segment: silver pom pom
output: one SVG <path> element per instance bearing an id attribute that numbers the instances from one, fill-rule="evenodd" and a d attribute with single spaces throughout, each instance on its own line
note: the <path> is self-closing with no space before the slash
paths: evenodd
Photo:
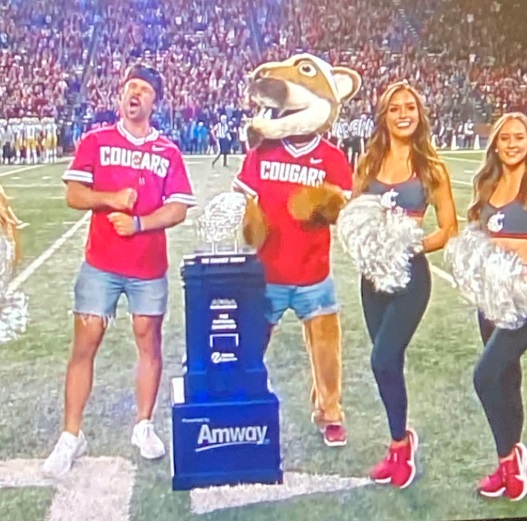
<path id="1" fill-rule="evenodd" d="M 483 312 L 484 316 L 498 327 L 504 329 L 517 329 L 527 323 L 527 284 L 526 267 L 519 256 L 513 252 L 504 250 L 497 244 L 476 224 L 470 224 L 456 237 L 451 239 L 445 249 L 445 260 L 457 286 L 460 290 L 463 296 L 475 304 Z"/>
<path id="2" fill-rule="evenodd" d="M 364 277 L 373 283 L 375 290 L 389 293 L 393 293 L 406 287 L 410 279 L 410 260 L 423 249 L 422 242 L 424 234 L 417 222 L 406 214 L 400 207 L 383 205 L 382 196 L 367 194 L 363 194 L 349 203 L 341 212 L 337 224 L 337 232 L 341 243 L 345 251 L 350 255 L 358 270 Z"/>
<path id="3" fill-rule="evenodd" d="M 243 194 L 235 192 L 225 192 L 216 196 L 211 200 L 198 220 L 199 232 L 202 239 L 208 243 L 219 243 L 226 240 L 235 240 L 237 232 L 242 222 L 246 206 L 246 199 Z"/>
<path id="4" fill-rule="evenodd" d="M 9 290 L 9 285 L 12 279 L 13 275 L 15 256 L 15 246 L 13 241 L 0 229 L 0 343 L 4 343 L 16 339 L 19 334 L 25 332 L 28 318 L 28 303 L 26 295 L 22 292 Z"/>

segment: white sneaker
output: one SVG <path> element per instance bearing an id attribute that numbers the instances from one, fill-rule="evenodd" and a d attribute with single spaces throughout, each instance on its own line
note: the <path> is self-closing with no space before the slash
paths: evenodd
<path id="1" fill-rule="evenodd" d="M 42 468 L 44 474 L 50 477 L 58 478 L 64 476 L 71 468 L 75 460 L 79 458 L 86 453 L 87 447 L 87 442 L 82 431 L 80 431 L 78 437 L 68 432 L 62 432 L 62 433 L 52 452 L 45 461 Z"/>
<path id="2" fill-rule="evenodd" d="M 163 443 L 155 432 L 153 423 L 148 420 L 142 420 L 134 426 L 131 442 L 132 444 L 140 449 L 140 455 L 146 459 L 157 459 L 163 457 L 166 451 Z"/>

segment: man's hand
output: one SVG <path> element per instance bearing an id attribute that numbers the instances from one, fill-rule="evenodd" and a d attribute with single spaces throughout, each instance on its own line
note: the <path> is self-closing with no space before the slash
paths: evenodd
<path id="1" fill-rule="evenodd" d="M 136 190 L 132 188 L 126 188 L 114 193 L 111 200 L 111 205 L 114 209 L 119 210 L 128 210 L 132 209 L 135 204 L 137 200 L 138 195 Z"/>
<path id="2" fill-rule="evenodd" d="M 123 236 L 133 236 L 136 232 L 133 217 L 127 214 L 119 212 L 112 212 L 108 217 L 118 235 Z"/>

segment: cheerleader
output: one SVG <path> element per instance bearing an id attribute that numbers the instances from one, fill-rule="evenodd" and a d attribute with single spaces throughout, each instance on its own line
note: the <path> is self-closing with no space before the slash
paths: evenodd
<path id="1" fill-rule="evenodd" d="M 405 81 L 392 84 L 380 99 L 375 130 L 368 145 L 366 154 L 359 161 L 354 198 L 367 193 L 381 196 L 381 202 L 388 207 L 399 207 L 421 227 L 428 206 L 433 205 L 437 218 L 437 229 L 422 238 L 421 253 L 414 255 L 410 262 L 410 280 L 404 289 L 389 293 L 377 291 L 373 283 L 363 275 L 361 282 L 361 295 L 366 324 L 373 345 L 371 365 L 387 415 L 391 436 L 391 443 L 386 457 L 371 469 L 370 476 L 376 483 L 389 484 L 399 488 L 407 488 L 412 482 L 416 474 L 415 455 L 418 445 L 418 437 L 414 430 L 407 426 L 407 395 L 404 374 L 404 354 L 422 318 L 430 298 L 431 282 L 429 267 L 425 254 L 442 249 L 450 237 L 457 234 L 457 219 L 449 177 L 445 165 L 439 158 L 431 142 L 431 131 L 425 108 L 417 92 Z"/>
<path id="2" fill-rule="evenodd" d="M 494 498 L 504 496 L 513 501 L 521 500 L 527 493 L 527 449 L 520 441 L 523 427 L 523 408 L 521 391 L 522 375 L 520 359 L 527 349 L 527 324 L 515 329 L 501 328 L 482 314 L 481 307 L 478 314 L 481 336 L 485 346 L 474 372 L 474 387 L 483 407 L 493 435 L 498 455 L 498 467 L 494 472 L 480 481 L 477 487 L 481 495 Z M 527 147 L 527 117 L 520 113 L 511 113 L 503 116 L 496 122 L 490 135 L 484 164 L 474 178 L 474 200 L 468 211 L 469 223 L 479 223 L 481 229 L 487 233 L 491 240 L 505 250 L 515 252 L 523 263 L 527 263 L 527 182 L 526 169 Z"/>

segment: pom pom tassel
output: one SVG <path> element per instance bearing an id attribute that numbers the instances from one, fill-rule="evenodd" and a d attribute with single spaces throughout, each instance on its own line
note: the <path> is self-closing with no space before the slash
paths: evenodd
<path id="1" fill-rule="evenodd" d="M 527 321 L 527 283 L 526 268 L 521 259 L 516 253 L 505 250 L 493 241 L 478 225 L 473 223 L 469 225 L 456 237 L 451 239 L 445 249 L 444 256 L 446 264 L 463 296 L 475 304 L 482 312 L 485 318 L 493 322 L 498 328 L 514 330 L 523 326 Z"/>
<path id="2" fill-rule="evenodd" d="M 373 284 L 376 291 L 388 293 L 394 293 L 405 288 L 411 279 L 410 262 L 412 258 L 423 250 L 422 242 L 424 235 L 423 231 L 416 221 L 410 217 L 399 207 L 387 207 L 381 201 L 381 196 L 368 194 L 363 194 L 349 203 L 341 212 L 337 225 L 337 234 L 344 249 L 349 255 L 360 273 Z"/>
<path id="3" fill-rule="evenodd" d="M 23 293 L 18 291 L 14 292 L 9 289 L 9 285 L 12 280 L 15 265 L 16 255 L 16 246 L 14 240 L 0 228 L 0 343 L 5 343 L 15 339 L 21 334 L 25 332 L 28 319 L 28 301 L 27 296 Z"/>

